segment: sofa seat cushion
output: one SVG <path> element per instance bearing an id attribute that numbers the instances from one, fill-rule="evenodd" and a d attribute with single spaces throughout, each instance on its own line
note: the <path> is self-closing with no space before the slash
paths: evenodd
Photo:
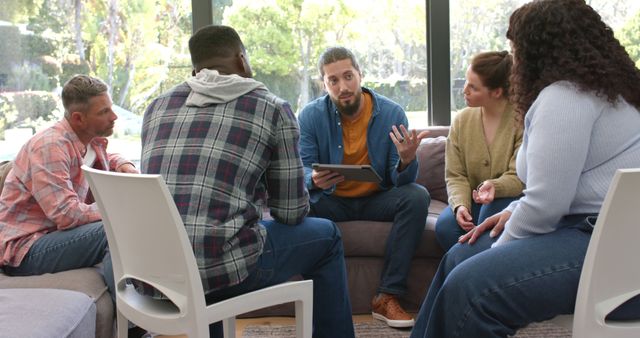
<path id="1" fill-rule="evenodd" d="M 435 231 L 435 225 L 437 220 L 439 216 L 442 212 L 448 205 L 448 203 L 433 199 L 432 198 L 429 208 L 426 224 L 426 230 Z"/>
<path id="2" fill-rule="evenodd" d="M 2 330 L 2 335 L 8 337 L 61 337 L 72 338 L 92 337 L 95 333 L 96 308 L 93 300 L 83 293 L 74 291 L 55 289 L 21 289 L 0 289 L 0 303 L 4 310 L 0 312 L 0 326 Z"/>
<path id="3" fill-rule="evenodd" d="M 95 322 L 95 337 L 113 337 L 114 307 L 109 293 L 101 275 L 96 267 L 89 267 L 50 274 L 46 274 L 33 276 L 8 276 L 0 272 L 0 289 L 29 288 L 41 289 L 42 288 L 71 290 L 80 292 L 88 296 L 96 306 L 97 314 L 94 318 Z"/>

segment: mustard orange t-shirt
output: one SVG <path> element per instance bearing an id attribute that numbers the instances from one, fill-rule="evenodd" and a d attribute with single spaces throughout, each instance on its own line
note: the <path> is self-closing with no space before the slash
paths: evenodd
<path id="1" fill-rule="evenodd" d="M 341 117 L 344 156 L 342 164 L 370 165 L 371 163 L 368 155 L 367 140 L 367 128 L 372 115 L 373 105 L 371 94 L 363 93 L 363 106 L 360 115 L 354 120 Z M 379 190 L 378 184 L 373 182 L 349 181 L 343 181 L 337 185 L 334 194 L 341 197 L 362 197 L 370 195 Z"/>

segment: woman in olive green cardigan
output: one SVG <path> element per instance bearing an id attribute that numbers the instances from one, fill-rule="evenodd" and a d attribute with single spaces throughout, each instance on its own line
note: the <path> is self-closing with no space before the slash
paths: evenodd
<path id="1" fill-rule="evenodd" d="M 440 215 L 436 223 L 436 237 L 443 249 L 447 250 L 457 242 L 459 237 L 488 217 L 500 211 L 521 194 L 524 187 L 515 172 L 515 157 L 522 140 L 522 130 L 515 122 L 513 109 L 508 100 L 508 79 L 513 58 L 506 51 L 480 53 L 474 57 L 466 73 L 466 81 L 463 93 L 468 107 L 459 112 L 451 126 L 446 148 L 445 175 L 449 200 L 449 205 Z"/>

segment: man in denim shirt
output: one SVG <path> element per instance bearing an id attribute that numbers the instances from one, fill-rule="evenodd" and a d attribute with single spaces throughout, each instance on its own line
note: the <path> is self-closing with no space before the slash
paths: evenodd
<path id="1" fill-rule="evenodd" d="M 431 198 L 425 188 L 414 183 L 418 169 L 416 150 L 427 132 L 408 131 L 407 117 L 399 105 L 369 89 L 361 87 L 361 70 L 352 52 L 342 47 L 331 47 L 321 55 L 318 66 L 327 94 L 304 107 L 299 116 L 301 132 L 301 153 L 305 171 L 305 183 L 310 193 L 311 207 L 310 215 L 327 218 L 336 222 L 354 220 L 393 221 L 393 225 L 386 244 L 385 262 L 377 295 L 372 299 L 372 313 L 374 318 L 385 321 L 391 327 L 412 327 L 414 319 L 401 308 L 396 296 L 406 293 L 410 262 L 423 232 Z M 312 169 L 312 163 L 370 165 L 382 179 L 380 183 L 347 180 L 337 172 Z"/>

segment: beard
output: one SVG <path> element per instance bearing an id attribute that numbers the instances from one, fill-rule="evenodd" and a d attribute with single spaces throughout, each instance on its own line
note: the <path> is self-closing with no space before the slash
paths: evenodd
<path id="1" fill-rule="evenodd" d="M 362 98 L 362 91 L 358 90 L 354 95 L 353 102 L 349 103 L 343 103 L 338 99 L 330 98 L 336 106 L 337 110 L 339 111 L 341 115 L 349 116 L 353 116 L 358 112 Z"/>
<path id="2" fill-rule="evenodd" d="M 114 129 L 112 128 L 109 129 L 104 131 L 103 136 L 103 137 L 107 137 L 112 135 L 114 131 Z"/>
<path id="3" fill-rule="evenodd" d="M 112 126 L 96 132 L 96 136 L 103 137 L 108 137 L 112 135 L 114 131 L 114 127 L 112 124 Z"/>

